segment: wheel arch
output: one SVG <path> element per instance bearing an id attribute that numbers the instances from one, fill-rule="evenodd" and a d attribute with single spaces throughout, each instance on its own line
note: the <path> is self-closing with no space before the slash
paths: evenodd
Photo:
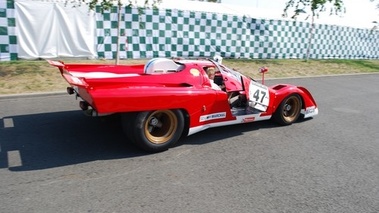
<path id="1" fill-rule="evenodd" d="M 308 89 L 307 89 L 303 87 L 297 87 L 299 91 L 299 93 L 302 99 L 303 103 L 303 109 L 307 109 L 305 108 L 312 106 L 318 107 L 317 106 L 316 102 L 311 94 Z"/>
<path id="2" fill-rule="evenodd" d="M 313 97 L 309 91 L 309 90 L 303 87 L 285 84 L 281 84 L 273 87 L 271 88 L 274 90 L 275 96 L 274 94 L 275 99 L 273 105 L 276 108 L 273 110 L 273 114 L 276 111 L 280 104 L 284 99 L 290 95 L 294 94 L 298 94 L 300 96 L 302 104 L 302 109 L 306 109 L 308 107 L 313 106 L 317 107 L 317 105 Z"/>

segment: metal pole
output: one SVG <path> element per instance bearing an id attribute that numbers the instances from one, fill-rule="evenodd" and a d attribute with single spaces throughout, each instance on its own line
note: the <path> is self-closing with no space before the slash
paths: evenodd
<path id="1" fill-rule="evenodd" d="M 115 64 L 117 65 L 119 64 L 120 52 L 120 33 L 121 29 L 120 31 L 121 25 L 121 11 L 122 5 L 120 1 L 118 3 L 118 14 L 117 31 L 117 44 L 116 59 Z"/>

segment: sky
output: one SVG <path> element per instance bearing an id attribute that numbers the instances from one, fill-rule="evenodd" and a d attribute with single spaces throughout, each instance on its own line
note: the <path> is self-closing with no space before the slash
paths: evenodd
<path id="1" fill-rule="evenodd" d="M 184 0 L 163 0 L 163 4 L 179 5 L 177 9 L 199 10 L 211 12 L 219 12 L 223 13 L 224 11 L 231 12 L 235 14 L 247 14 L 252 17 L 259 18 L 282 19 L 282 14 L 287 0 L 221 0 L 223 7 L 213 6 L 215 3 L 205 3 L 201 2 L 198 4 L 209 4 L 205 6 L 195 7 L 190 6 L 195 4 L 194 1 Z M 319 17 L 315 19 L 315 24 L 328 24 L 346 26 L 361 28 L 371 28 L 375 25 L 372 21 L 377 21 L 379 24 L 379 9 L 376 9 L 376 5 L 379 1 L 373 2 L 369 0 L 343 0 L 346 9 L 346 13 L 343 13 L 339 16 L 334 15 L 330 16 L 328 12 L 321 13 Z M 310 21 L 310 19 L 306 20 L 306 13 L 298 17 L 297 21 Z M 221 7 L 222 11 L 219 11 Z"/>
<path id="2" fill-rule="evenodd" d="M 361 26 L 364 27 L 372 27 L 373 23 L 371 22 L 375 21 L 379 22 L 379 9 L 376 9 L 376 5 L 379 1 L 373 2 L 369 0 L 343 0 L 346 9 L 346 13 L 340 15 L 343 17 L 334 16 L 330 16 L 328 12 L 321 14 L 319 18 L 321 20 L 315 20 L 321 23 L 330 22 L 333 24 L 350 25 L 357 27 Z M 244 6 L 266 9 L 282 13 L 283 10 L 287 1 L 288 0 L 220 0 L 225 4 Z"/>

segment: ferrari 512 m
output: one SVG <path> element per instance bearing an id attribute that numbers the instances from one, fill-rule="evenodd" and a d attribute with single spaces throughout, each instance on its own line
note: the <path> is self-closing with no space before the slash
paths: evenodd
<path id="1" fill-rule="evenodd" d="M 81 98 L 80 108 L 90 115 L 99 116 L 117 113 L 122 115 L 122 126 L 127 139 L 146 151 L 157 152 L 166 150 L 172 146 L 183 136 L 190 135 L 209 128 L 272 119 L 281 125 L 289 125 L 295 122 L 300 118 L 309 118 L 318 114 L 318 107 L 313 97 L 306 88 L 287 84 L 280 84 L 268 87 L 216 61 L 209 59 L 186 60 L 181 59 L 153 58 L 145 64 L 133 65 L 66 64 L 56 61 L 47 61 L 52 65 L 58 67 L 63 77 L 70 85 L 67 89 L 68 94 L 75 94 Z M 215 76 L 212 83 L 206 72 L 211 66 L 215 71 Z M 221 88 L 215 88 L 211 85 L 215 83 Z M 261 69 L 263 76 L 267 69 Z"/>

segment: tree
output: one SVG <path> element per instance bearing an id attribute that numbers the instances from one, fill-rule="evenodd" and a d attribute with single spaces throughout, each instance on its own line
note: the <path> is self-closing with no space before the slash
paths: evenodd
<path id="1" fill-rule="evenodd" d="M 118 10 L 117 31 L 117 48 L 115 64 L 119 64 L 120 54 L 120 33 L 121 11 L 123 5 L 124 7 L 124 1 L 122 0 L 77 0 L 79 1 L 72 0 L 75 4 L 76 1 L 77 5 L 75 6 L 80 6 L 83 4 L 89 5 L 88 6 L 90 10 L 95 10 L 96 6 L 99 6 L 102 13 L 103 12 L 109 10 L 114 6 L 117 6 Z M 162 2 L 162 0 L 143 0 L 143 6 L 138 6 L 138 2 L 141 2 L 138 0 L 134 0 L 134 3 L 132 0 L 128 0 L 128 4 L 125 6 L 131 7 L 136 6 L 140 9 L 137 11 L 141 12 L 142 8 L 149 8 L 150 6 L 154 8 L 157 8 L 158 4 Z M 69 0 L 66 0 L 66 4 Z"/>
<path id="2" fill-rule="evenodd" d="M 378 29 L 379 27 L 379 20 L 377 21 L 378 20 L 374 20 L 373 23 L 374 25 L 372 29 L 371 28 L 371 32 L 372 32 Z M 379 9 L 379 4 L 379 0 L 369 0 L 372 2 L 376 1 L 377 2 L 378 2 L 376 5 L 376 9 Z"/>
<path id="3" fill-rule="evenodd" d="M 288 0 L 285 5 L 285 7 L 283 13 L 283 17 L 287 17 L 288 16 L 288 12 L 290 8 L 294 9 L 293 13 L 291 17 L 292 19 L 296 19 L 301 13 L 307 13 L 307 10 L 311 12 L 311 26 L 309 30 L 309 35 L 307 48 L 306 53 L 306 60 L 308 60 L 309 59 L 310 49 L 312 42 L 314 27 L 314 18 L 319 16 L 321 12 L 324 12 L 329 6 L 330 10 L 330 15 L 334 14 L 337 15 L 343 12 L 345 12 L 345 9 L 343 5 L 343 0 Z"/>
<path id="4" fill-rule="evenodd" d="M 379 1 L 376 2 L 378 2 L 376 6 L 377 9 L 379 9 Z M 369 0 L 372 2 L 377 1 L 375 0 Z"/>

